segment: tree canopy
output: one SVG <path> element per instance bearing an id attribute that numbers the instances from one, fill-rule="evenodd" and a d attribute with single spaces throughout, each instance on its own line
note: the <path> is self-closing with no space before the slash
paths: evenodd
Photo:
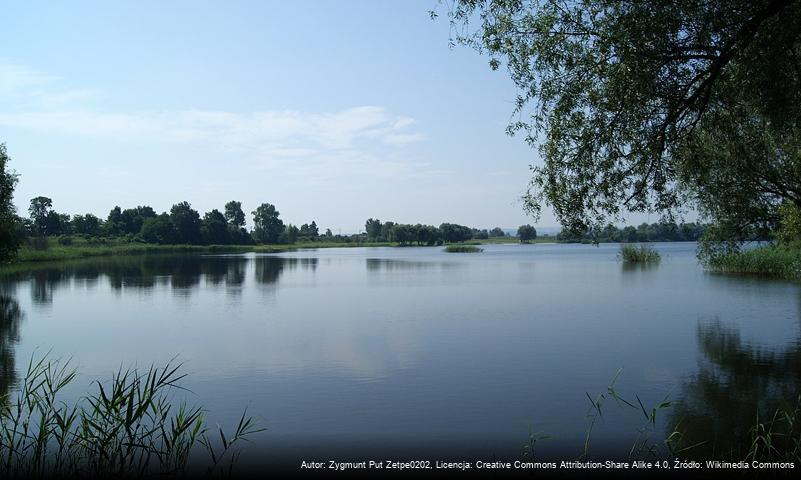
<path id="1" fill-rule="evenodd" d="M 184 201 L 172 206 L 170 213 L 170 217 L 171 221 L 174 226 L 177 239 L 177 243 L 192 244 L 200 243 L 201 235 L 201 221 L 199 213 L 191 207 L 189 202 Z"/>
<path id="2" fill-rule="evenodd" d="M 458 0 L 447 4 L 453 42 L 488 53 L 493 70 L 504 63 L 519 92 L 509 133 L 523 133 L 530 144 L 538 147 L 542 163 L 534 163 L 526 205 L 536 217 L 544 204 L 549 204 L 564 227 L 581 231 L 620 218 L 627 212 L 660 212 L 669 218 L 691 205 L 723 226 L 723 238 L 745 238 L 757 228 L 773 228 L 780 219 L 777 208 L 785 202 L 801 208 L 801 16 L 801 0 L 664 1 Z"/>
<path id="3" fill-rule="evenodd" d="M 244 228 L 246 221 L 245 214 L 241 206 L 241 202 L 237 201 L 230 201 L 225 204 L 225 218 L 230 225 L 236 229 Z"/>
<path id="4" fill-rule="evenodd" d="M 4 261 L 14 256 L 18 247 L 16 210 L 12 202 L 13 198 L 13 193 L 17 180 L 17 175 L 7 169 L 7 164 L 9 160 L 5 144 L 0 144 L 0 261 Z"/>
<path id="5" fill-rule="evenodd" d="M 276 210 L 274 205 L 267 203 L 263 203 L 255 210 L 252 213 L 254 217 L 254 229 L 253 236 L 257 242 L 268 243 L 277 243 L 281 234 L 285 231 L 283 222 L 279 217 L 280 212 Z"/>
<path id="6" fill-rule="evenodd" d="M 537 235 L 536 228 L 528 224 L 519 227 L 517 233 L 519 239 L 521 243 L 528 243 L 536 239 Z"/>

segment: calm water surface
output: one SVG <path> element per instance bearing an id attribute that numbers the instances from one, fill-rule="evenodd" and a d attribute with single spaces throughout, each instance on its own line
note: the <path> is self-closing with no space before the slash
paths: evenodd
<path id="1" fill-rule="evenodd" d="M 800 284 L 706 273 L 696 264 L 694 243 L 656 244 L 664 259 L 656 269 L 626 269 L 616 260 L 618 245 L 488 245 L 482 254 L 448 254 L 441 247 L 324 249 L 275 255 L 161 256 L 90 260 L 0 277 L 0 389 L 8 389 L 33 353 L 51 350 L 54 357 L 72 357 L 82 373 L 70 395 L 79 395 L 95 377 L 108 377 L 118 366 L 161 364 L 176 355 L 185 362 L 191 399 L 206 406 L 214 420 L 229 426 L 246 406 L 268 430 L 255 438 L 259 461 L 295 463 L 295 459 L 405 455 L 477 458 L 520 458 L 530 430 L 552 436 L 537 445 L 539 456 L 579 456 L 589 422 L 587 397 L 602 393 L 620 368 L 616 389 L 632 400 L 636 393 L 648 407 L 668 396 L 677 405 L 659 416 L 653 439 L 662 440 L 668 423 L 689 418 L 688 435 L 713 435 L 717 443 L 731 437 L 734 427 L 752 422 L 757 398 L 768 403 L 796 391 L 801 373 L 799 357 Z M 645 422 L 642 413 L 619 407 L 610 399 L 592 434 L 591 454 L 627 453 Z"/>

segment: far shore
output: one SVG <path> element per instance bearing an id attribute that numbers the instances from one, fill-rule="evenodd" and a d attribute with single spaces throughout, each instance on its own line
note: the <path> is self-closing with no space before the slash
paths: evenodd
<path id="1" fill-rule="evenodd" d="M 418 245 L 403 245 L 393 242 L 332 242 L 323 240 L 288 244 L 226 245 L 164 245 L 129 242 L 120 242 L 110 241 L 96 245 L 60 245 L 55 238 L 51 238 L 47 249 L 35 249 L 26 245 L 20 248 L 15 259 L 4 265 L 0 265 L 0 271 L 44 263 L 95 257 L 137 255 L 164 254 L 254 253 L 277 253 L 307 249 L 369 247 L 394 247 L 403 248 L 418 247 Z M 501 237 L 463 242 L 468 245 L 487 244 L 519 244 L 517 237 Z M 545 236 L 537 239 L 531 243 L 557 243 L 554 237 Z"/>

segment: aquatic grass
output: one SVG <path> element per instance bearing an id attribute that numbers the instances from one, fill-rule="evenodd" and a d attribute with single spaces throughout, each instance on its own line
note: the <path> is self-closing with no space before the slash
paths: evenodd
<path id="1" fill-rule="evenodd" d="M 787 279 L 801 279 L 801 248 L 796 248 L 784 246 L 770 245 L 733 253 L 716 256 L 707 260 L 706 265 L 710 271 L 722 273 L 762 275 Z"/>
<path id="2" fill-rule="evenodd" d="M 620 249 L 619 258 L 624 262 L 622 263 L 631 265 L 635 264 L 654 264 L 660 262 L 661 256 L 654 248 L 648 245 L 640 245 L 622 244 Z"/>
<path id="3" fill-rule="evenodd" d="M 176 403 L 174 393 L 182 388 L 179 382 L 186 377 L 181 371 L 182 364 L 171 361 L 161 368 L 151 367 L 142 373 L 136 369 L 119 369 L 109 382 L 94 381 L 95 391 L 72 403 L 61 401 L 61 392 L 76 379 L 76 371 L 68 361 L 51 361 L 45 356 L 37 360 L 31 358 L 25 375 L 14 392 L 0 397 L 0 477 L 121 477 L 126 478 L 187 473 L 190 467 L 211 474 L 230 472 L 240 453 L 240 444 L 259 431 L 252 418 L 243 413 L 233 434 L 227 435 L 220 426 L 213 430 L 206 425 L 203 408 L 189 406 L 183 401 Z M 202 467 L 193 457 L 204 450 L 209 458 Z"/>
<path id="4" fill-rule="evenodd" d="M 644 456 L 659 460 L 689 459 L 714 460 L 737 462 L 742 461 L 764 463 L 801 462 L 801 395 L 775 409 L 772 415 L 761 419 L 757 412 L 754 424 L 747 430 L 748 434 L 742 443 L 735 445 L 728 451 L 698 450 L 703 447 L 714 443 L 715 432 L 709 432 L 710 439 L 695 439 L 687 443 L 687 436 L 683 433 L 681 420 L 669 427 L 664 438 L 656 434 L 658 421 L 664 411 L 674 408 L 674 402 L 670 400 L 671 392 L 667 393 L 664 398 L 653 406 L 647 407 L 637 394 L 627 400 L 618 391 L 616 383 L 622 372 L 621 368 L 609 383 L 605 392 L 593 396 L 584 392 L 590 404 L 587 413 L 588 424 L 581 452 L 578 457 L 581 461 L 590 459 L 591 440 L 595 427 L 604 416 L 607 409 L 606 404 L 611 398 L 618 407 L 637 415 L 642 415 L 643 423 L 637 430 L 637 435 L 628 454 L 629 459 L 638 459 Z M 535 437 L 530 433 L 530 446 L 524 447 L 523 458 L 531 457 L 537 439 L 548 438 L 539 433 Z"/>
<path id="5" fill-rule="evenodd" d="M 749 432 L 751 441 L 745 460 L 761 462 L 783 461 L 796 463 L 801 462 L 801 425 L 801 396 L 799 396 L 792 405 L 777 408 L 772 416 L 765 421 L 760 419 L 758 414 L 754 425 Z"/>
<path id="6" fill-rule="evenodd" d="M 450 253 L 478 253 L 483 252 L 483 249 L 472 245 L 449 245 L 445 247 L 444 251 Z"/>
<path id="7" fill-rule="evenodd" d="M 651 457 L 657 458 L 664 455 L 671 447 L 665 443 L 665 448 L 652 440 L 657 425 L 657 418 L 660 411 L 670 408 L 673 404 L 669 401 L 670 391 L 666 394 L 662 401 L 655 406 L 647 408 L 636 393 L 633 400 L 626 400 L 619 392 L 616 387 L 616 382 L 622 373 L 623 369 L 619 369 L 607 386 L 606 392 L 598 394 L 594 397 L 585 391 L 586 397 L 590 403 L 587 414 L 589 423 L 586 431 L 582 449 L 579 459 L 588 459 L 592 434 L 597 422 L 603 418 L 604 406 L 607 400 L 612 399 L 618 407 L 642 413 L 645 419 L 645 423 L 637 429 L 637 435 L 629 452 L 629 458 L 638 458 L 647 452 Z"/>

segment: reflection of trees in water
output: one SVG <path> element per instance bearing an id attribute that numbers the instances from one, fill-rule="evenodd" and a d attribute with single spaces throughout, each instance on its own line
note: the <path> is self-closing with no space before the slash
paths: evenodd
<path id="1" fill-rule="evenodd" d="M 301 269 L 307 270 L 316 271 L 318 263 L 318 258 L 299 258 Z"/>
<path id="2" fill-rule="evenodd" d="M 15 345 L 19 340 L 19 325 L 23 315 L 17 301 L 0 290 L 0 403 L 16 380 L 15 365 Z"/>
<path id="3" fill-rule="evenodd" d="M 268 284 L 275 283 L 279 278 L 288 259 L 285 259 L 281 257 L 268 257 L 258 257 L 254 259 L 255 265 L 255 278 L 258 283 L 263 284 Z"/>
<path id="4" fill-rule="evenodd" d="M 258 256 L 254 258 L 255 266 L 255 278 L 258 283 L 263 285 L 276 283 L 281 275 L 286 270 L 294 270 L 299 267 L 305 270 L 317 271 L 318 258 L 304 258 L 271 256 Z"/>
<path id="5" fill-rule="evenodd" d="M 105 278 L 112 290 L 120 292 L 124 290 L 147 292 L 158 286 L 170 286 L 176 296 L 187 296 L 197 289 L 203 280 L 207 285 L 233 287 L 234 292 L 245 283 L 248 263 L 253 261 L 255 265 L 255 279 L 258 284 L 271 284 L 277 282 L 283 271 L 299 267 L 305 270 L 315 271 L 318 265 L 318 259 L 271 256 L 260 256 L 253 259 L 241 256 L 156 255 L 92 259 L 78 262 L 71 262 L 4 275 L 4 279 L 8 285 L 26 281 L 30 283 L 31 297 L 34 304 L 47 305 L 52 304 L 54 291 L 74 281 L 93 287 L 100 279 Z"/>
<path id="6" fill-rule="evenodd" d="M 47 269 L 45 270 L 38 270 L 32 273 L 31 280 L 31 293 L 32 301 L 36 304 L 48 304 L 52 303 L 52 299 L 53 291 L 61 284 L 67 280 L 60 269 Z"/>
<path id="7" fill-rule="evenodd" d="M 801 383 L 801 338 L 788 347 L 773 349 L 751 345 L 743 341 L 737 329 L 725 327 L 718 322 L 698 325 L 697 336 L 699 350 L 704 357 L 695 376 L 683 384 L 680 398 L 674 405 L 674 409 L 668 424 L 670 431 L 678 424 L 677 430 L 683 435 L 682 444 L 688 446 L 703 442 L 707 442 L 688 451 L 688 457 L 703 458 L 743 458 L 750 444 L 750 430 L 759 418 L 761 422 L 770 419 L 778 407 L 790 407 L 796 401 Z"/>
<path id="8" fill-rule="evenodd" d="M 654 271 L 659 268 L 660 262 L 622 262 L 622 272 L 641 272 Z"/>
<path id="9" fill-rule="evenodd" d="M 439 269 L 448 270 L 446 269 L 463 268 L 462 264 L 455 262 L 429 261 L 418 261 L 395 259 L 386 259 L 368 258 L 366 261 L 367 270 L 371 272 L 389 271 L 409 271 L 418 270 L 416 271 Z"/>

